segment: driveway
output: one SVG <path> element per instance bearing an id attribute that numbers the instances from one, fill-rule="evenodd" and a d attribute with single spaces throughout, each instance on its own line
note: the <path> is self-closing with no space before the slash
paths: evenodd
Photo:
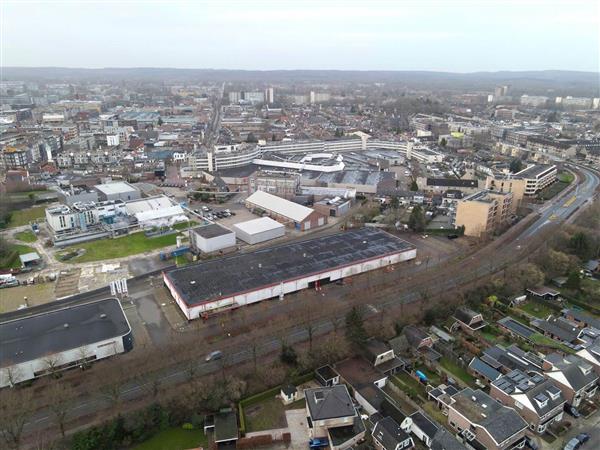
<path id="1" fill-rule="evenodd" d="M 552 443 L 548 448 L 555 450 L 561 450 L 568 441 L 579 434 L 584 432 L 590 434 L 590 440 L 581 447 L 581 450 L 595 450 L 600 449 L 600 413 L 597 412 L 588 419 L 580 419 L 574 422 L 573 426 L 569 432 Z"/>
<path id="2" fill-rule="evenodd" d="M 289 431 L 291 435 L 291 444 L 290 448 L 294 450 L 305 450 L 308 446 L 309 437 L 307 424 L 306 409 L 299 409 L 297 410 L 287 410 L 285 413 Z"/>

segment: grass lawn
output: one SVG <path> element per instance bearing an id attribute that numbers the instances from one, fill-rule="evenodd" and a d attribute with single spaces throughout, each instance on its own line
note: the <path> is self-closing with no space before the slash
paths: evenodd
<path id="1" fill-rule="evenodd" d="M 135 447 L 134 450 L 182 450 L 200 447 L 207 448 L 207 439 L 202 429 L 192 430 L 185 430 L 179 427 L 173 427 L 159 433 L 150 439 Z"/>
<path id="2" fill-rule="evenodd" d="M 19 232 L 14 235 L 17 240 L 24 242 L 30 243 L 34 242 L 38 239 L 37 238 L 36 234 L 29 230 L 25 231 Z"/>
<path id="3" fill-rule="evenodd" d="M 425 385 L 422 384 L 403 371 L 401 371 L 392 377 L 392 381 L 401 389 L 410 397 L 413 398 L 417 395 L 425 397 L 426 395 Z"/>
<path id="4" fill-rule="evenodd" d="M 535 333 L 529 337 L 529 338 L 534 344 L 547 347 L 558 349 L 566 353 L 574 354 L 575 352 L 574 350 L 559 342 L 540 333 Z"/>
<path id="5" fill-rule="evenodd" d="M 574 181 L 574 175 L 569 172 L 564 171 L 559 174 L 558 177 L 557 177 L 560 182 L 567 183 L 572 183 L 570 182 Z"/>
<path id="6" fill-rule="evenodd" d="M 71 259 L 65 262 L 89 262 L 128 256 L 146 252 L 177 244 L 176 239 L 177 234 L 172 234 L 151 238 L 147 238 L 143 232 L 137 232 L 126 236 L 113 239 L 104 239 L 76 245 L 65 249 L 65 252 L 72 251 L 79 249 L 85 249 L 85 254 Z"/>
<path id="7" fill-rule="evenodd" d="M 244 413 L 246 428 L 246 432 L 254 432 L 280 428 L 284 428 L 288 425 L 285 416 L 285 408 L 281 400 L 275 397 L 273 397 L 266 400 L 253 404 L 244 407 Z"/>
<path id="8" fill-rule="evenodd" d="M 535 317 L 543 319 L 547 318 L 550 314 L 556 314 L 556 311 L 551 308 L 550 307 L 539 302 L 529 301 L 525 303 L 518 306 L 520 307 L 517 308 Z"/>
<path id="9" fill-rule="evenodd" d="M 8 225 L 9 228 L 27 225 L 32 221 L 46 217 L 45 216 L 45 206 L 37 206 L 29 208 L 20 210 L 16 210 L 12 212 L 11 220 Z"/>
<path id="10" fill-rule="evenodd" d="M 474 378 L 463 368 L 459 366 L 452 361 L 446 358 L 442 358 L 440 361 L 440 365 L 445 369 L 452 374 L 457 378 L 461 380 L 465 383 L 470 386 L 475 386 Z"/>
<path id="11" fill-rule="evenodd" d="M 499 339 L 502 335 L 502 334 L 499 330 L 495 325 L 491 325 L 487 324 L 480 332 L 483 338 L 487 340 L 489 342 L 493 343 Z"/>
<path id="12" fill-rule="evenodd" d="M 438 422 L 438 423 L 447 427 L 448 418 L 442 412 L 436 405 L 433 401 L 428 401 L 422 404 L 423 410 L 432 418 Z"/>
<path id="13" fill-rule="evenodd" d="M 0 269 L 10 269 L 17 268 L 21 267 L 21 263 L 18 256 L 25 253 L 35 252 L 35 249 L 25 245 L 17 244 L 11 244 L 9 247 L 10 250 L 7 254 L 0 257 Z"/>

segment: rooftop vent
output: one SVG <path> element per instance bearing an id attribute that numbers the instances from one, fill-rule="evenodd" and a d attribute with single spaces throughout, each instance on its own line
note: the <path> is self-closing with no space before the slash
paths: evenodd
<path id="1" fill-rule="evenodd" d="M 189 282 L 191 283 L 189 284 L 193 285 L 197 282 L 194 280 L 193 280 Z"/>
<path id="2" fill-rule="evenodd" d="M 66 322 L 63 326 L 65 327 L 63 328 L 69 328 L 69 324 L 67 323 Z"/>
<path id="3" fill-rule="evenodd" d="M 108 316 L 104 313 L 102 313 L 100 316 L 101 319 L 104 319 Z"/>

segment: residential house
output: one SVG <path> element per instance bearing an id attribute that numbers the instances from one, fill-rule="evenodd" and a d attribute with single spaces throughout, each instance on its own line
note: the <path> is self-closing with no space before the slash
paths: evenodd
<path id="1" fill-rule="evenodd" d="M 381 372 L 368 361 L 361 357 L 353 357 L 336 364 L 336 369 L 345 382 L 349 384 L 353 389 L 353 395 L 356 401 L 361 405 L 368 415 L 374 414 L 381 409 L 382 402 L 386 399 L 386 395 L 380 390 L 386 385 L 389 376 Z"/>
<path id="2" fill-rule="evenodd" d="M 528 425 L 514 409 L 504 406 L 482 391 L 466 388 L 451 397 L 448 407 L 448 422 L 452 428 L 456 430 L 459 437 L 464 442 L 475 449 L 502 450 L 523 448 L 525 444 L 525 433 Z"/>
<path id="3" fill-rule="evenodd" d="M 392 375 L 404 368 L 405 362 L 400 358 L 396 356 L 394 350 L 385 343 L 374 339 L 369 339 L 365 345 L 365 349 L 368 357 L 373 366 L 386 375 Z"/>
<path id="4" fill-rule="evenodd" d="M 542 373 L 543 361 L 534 353 L 524 351 L 514 344 L 507 347 L 497 345 L 485 349 L 480 359 L 491 367 L 505 374 L 517 369 L 527 373 L 535 372 Z"/>
<path id="5" fill-rule="evenodd" d="M 448 431 L 444 427 L 440 427 L 437 431 L 431 443 L 430 448 L 432 450 L 467 450 L 467 447 Z"/>
<path id="6" fill-rule="evenodd" d="M 600 337 L 594 340 L 590 345 L 578 351 L 576 354 L 581 358 L 593 366 L 596 374 L 600 376 Z"/>
<path id="7" fill-rule="evenodd" d="M 363 438 L 366 430 L 362 421 L 355 408 L 351 397 L 346 386 L 339 384 L 334 386 L 309 389 L 304 390 L 306 405 L 307 421 L 310 438 L 319 438 L 328 437 L 332 450 L 342 450 L 350 447 Z"/>
<path id="8" fill-rule="evenodd" d="M 555 317 L 551 316 L 546 319 L 535 319 L 531 321 L 531 325 L 547 337 L 568 344 L 576 345 L 582 342 L 579 338 L 582 331 L 577 325 L 564 317 Z"/>
<path id="9" fill-rule="evenodd" d="M 454 316 L 455 322 L 452 327 L 452 331 L 458 328 L 469 334 L 473 334 L 476 331 L 481 329 L 487 325 L 483 318 L 482 314 L 474 311 L 468 308 L 463 306 L 456 309 Z"/>
<path id="10" fill-rule="evenodd" d="M 598 376 L 590 363 L 576 355 L 571 355 L 565 356 L 555 353 L 546 356 L 544 360 L 544 367 L 546 377 L 554 381 L 556 385 L 560 388 L 567 403 L 572 406 L 578 407 L 584 399 L 592 398 L 597 393 L 597 388 Z"/>
<path id="11" fill-rule="evenodd" d="M 481 360 L 480 358 L 474 357 L 470 362 L 467 369 L 469 373 L 482 380 L 487 384 L 491 383 L 496 380 L 502 377 L 502 373 L 495 368 Z M 494 365 L 498 367 L 495 363 Z"/>
<path id="12" fill-rule="evenodd" d="M 410 431 L 428 447 L 430 447 L 435 435 L 440 427 L 435 421 L 422 412 L 418 411 L 410 416 L 412 423 Z"/>
<path id="13" fill-rule="evenodd" d="M 375 448 L 379 450 L 399 450 L 414 448 L 414 443 L 411 437 L 396 422 L 392 417 L 386 417 L 378 421 L 373 429 L 372 434 Z"/>
<path id="14" fill-rule="evenodd" d="M 546 300 L 556 301 L 560 301 L 560 293 L 552 288 L 545 286 L 538 287 L 526 288 L 527 295 L 536 298 Z"/>
<path id="15" fill-rule="evenodd" d="M 515 370 L 493 382 L 490 387 L 490 396 L 503 404 L 514 408 L 528 423 L 531 430 L 541 434 L 545 432 L 548 426 L 555 422 L 562 420 L 565 400 L 560 389 L 549 379 L 545 379 L 541 374 L 528 375 L 519 370 Z"/>
<path id="16" fill-rule="evenodd" d="M 561 312 L 563 316 L 570 321 L 576 324 L 579 328 L 584 328 L 588 327 L 593 328 L 600 330 L 600 319 L 599 319 L 583 310 L 569 309 L 563 309 Z"/>

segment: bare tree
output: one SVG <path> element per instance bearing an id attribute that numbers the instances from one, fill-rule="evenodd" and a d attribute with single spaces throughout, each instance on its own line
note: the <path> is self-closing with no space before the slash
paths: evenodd
<path id="1" fill-rule="evenodd" d="M 44 366 L 44 370 L 49 374 L 53 376 L 53 377 L 57 377 L 58 372 L 60 367 L 62 363 L 62 357 L 58 354 L 46 355 L 42 360 Z"/>
<path id="2" fill-rule="evenodd" d="M 9 366 L 2 369 L 2 378 L 3 382 L 7 384 L 11 387 L 13 387 L 22 380 L 23 375 L 21 369 L 17 366 Z"/>
<path id="3" fill-rule="evenodd" d="M 69 384 L 54 382 L 51 386 L 48 392 L 48 398 L 49 408 L 58 426 L 62 437 L 65 438 L 65 426 L 68 416 L 73 404 L 76 393 Z"/>
<path id="4" fill-rule="evenodd" d="M 81 346 L 77 351 L 78 360 L 80 361 L 80 367 L 83 371 L 91 366 L 91 364 L 88 360 L 92 355 L 90 350 L 88 346 Z"/>
<path id="5" fill-rule="evenodd" d="M 0 434 L 8 448 L 20 449 L 24 428 L 32 412 L 32 394 L 31 390 L 22 390 L 21 389 L 3 389 L 0 393 Z"/>

